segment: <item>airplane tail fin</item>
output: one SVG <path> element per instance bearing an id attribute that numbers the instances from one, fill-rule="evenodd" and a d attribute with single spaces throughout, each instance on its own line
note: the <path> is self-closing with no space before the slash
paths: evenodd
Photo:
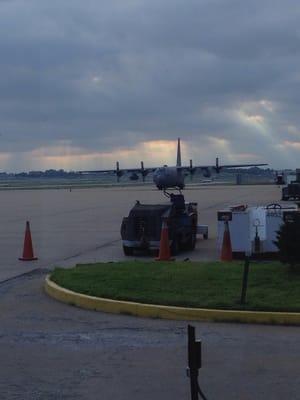
<path id="1" fill-rule="evenodd" d="M 180 138 L 178 138 L 177 153 L 177 160 L 176 165 L 177 167 L 181 167 L 181 153 L 180 142 Z"/>

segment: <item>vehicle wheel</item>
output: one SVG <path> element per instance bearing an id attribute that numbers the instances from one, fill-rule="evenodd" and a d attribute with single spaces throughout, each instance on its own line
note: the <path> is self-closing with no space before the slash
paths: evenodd
<path id="1" fill-rule="evenodd" d="M 196 234 L 194 234 L 196 233 L 192 234 L 189 240 L 188 245 L 188 250 L 194 250 L 196 245 Z"/>
<path id="2" fill-rule="evenodd" d="M 124 246 L 123 244 L 123 250 L 125 255 L 128 256 L 132 256 L 133 254 L 134 249 L 132 247 Z"/>
<path id="3" fill-rule="evenodd" d="M 171 255 L 174 256 L 178 254 L 179 250 L 179 241 L 177 237 L 175 237 L 172 242 L 170 249 L 171 251 Z"/>

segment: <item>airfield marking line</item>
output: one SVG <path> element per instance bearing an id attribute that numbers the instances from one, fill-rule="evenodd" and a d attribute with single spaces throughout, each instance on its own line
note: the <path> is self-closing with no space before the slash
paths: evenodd
<path id="1" fill-rule="evenodd" d="M 34 267 L 26 272 L 22 272 L 11 277 L 0 281 L 0 285 L 4 284 L 11 281 L 24 277 L 36 272 L 42 272 L 42 270 L 45 274 L 50 272 L 51 270 L 49 267 L 49 262 L 46 262 L 48 263 L 42 264 L 38 267 Z M 75 258 L 89 252 L 98 250 L 99 249 L 107 247 L 113 244 L 117 243 L 122 240 L 120 239 L 115 239 L 111 241 L 95 247 L 87 249 L 79 253 L 63 258 L 58 259 L 50 262 L 52 263 L 50 264 L 55 264 L 60 262 L 67 261 L 73 258 Z"/>
<path id="2" fill-rule="evenodd" d="M 108 247 L 113 244 L 120 242 L 122 240 L 120 237 L 119 239 L 115 239 L 111 241 L 101 244 L 101 245 L 86 249 L 81 252 L 75 254 L 62 259 L 62 261 L 66 261 L 76 257 L 81 256 L 87 252 L 90 252 L 98 250 L 103 248 Z"/>
<path id="3" fill-rule="evenodd" d="M 33 275 L 37 273 L 37 274 L 41 274 L 44 275 L 49 273 L 50 271 L 49 269 L 40 267 L 41 268 L 34 268 L 28 271 L 24 272 L 21 273 L 12 277 L 4 279 L 5 280 L 0 281 L 0 285 L 19 279 L 24 277 Z"/>
<path id="4" fill-rule="evenodd" d="M 51 261 L 51 264 L 57 264 L 61 262 L 67 261 L 72 259 L 83 255 L 86 253 L 87 253 L 98 250 L 102 248 L 108 247 L 113 244 L 117 243 L 122 240 L 120 239 L 115 239 L 111 241 L 98 246 L 84 250 L 82 252 L 71 255 L 64 258 L 60 258 L 53 261 Z M 48 269 L 49 271 L 49 266 L 50 262 L 49 262 L 46 263 L 41 265 L 40 268 L 43 269 Z"/>
<path id="5" fill-rule="evenodd" d="M 86 309 L 111 313 L 134 315 L 146 318 L 156 318 L 176 320 L 194 320 L 220 322 L 232 322 L 287 325 L 300 325 L 300 313 L 282 312 L 243 311 L 237 310 L 222 310 L 212 309 L 190 308 L 171 306 L 144 304 L 135 302 L 114 300 L 81 294 L 64 288 L 51 281 L 50 276 L 47 275 L 44 286 L 46 293 L 51 297 L 64 303 Z"/>

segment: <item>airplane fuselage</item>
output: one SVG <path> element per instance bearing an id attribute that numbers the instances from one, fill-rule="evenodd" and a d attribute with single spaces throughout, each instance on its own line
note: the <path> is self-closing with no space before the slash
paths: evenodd
<path id="1" fill-rule="evenodd" d="M 157 168 L 154 172 L 153 176 L 153 180 L 155 184 L 159 190 L 164 190 L 170 188 L 176 188 L 183 189 L 184 187 L 184 174 L 183 174 L 181 169 L 176 167 L 169 167 L 165 166 L 163 167 Z"/>

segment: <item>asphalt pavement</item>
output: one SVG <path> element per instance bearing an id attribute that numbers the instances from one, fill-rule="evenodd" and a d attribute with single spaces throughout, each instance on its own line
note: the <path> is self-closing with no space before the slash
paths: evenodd
<path id="1" fill-rule="evenodd" d="M 0 313 L 1 317 L 0 336 L 0 354 L 1 364 L 0 391 L 2 399 L 43 400 L 75 399 L 128 400 L 177 400 L 190 399 L 189 382 L 185 371 L 187 363 L 187 322 L 136 318 L 124 315 L 115 315 L 83 310 L 58 302 L 45 295 L 43 288 L 44 276 L 56 265 L 68 267 L 80 262 L 121 260 L 125 258 L 122 253 L 119 230 L 121 218 L 127 214 L 134 201 L 164 201 L 161 193 L 149 188 L 141 189 L 131 188 L 68 190 L 2 191 L 0 197 L 0 214 L 2 223 L 0 227 Z M 300 399 L 299 327 L 202 323 L 193 323 L 203 347 L 203 367 L 200 371 L 199 382 L 208 399 L 249 399 L 263 400 Z M 181 254 L 192 259 L 214 259 L 218 257 L 216 246 L 216 210 L 230 204 L 264 204 L 276 202 L 280 197 L 280 190 L 274 186 L 212 186 L 186 190 L 186 200 L 198 202 L 200 223 L 209 225 L 209 241 L 198 239 L 196 252 Z M 22 252 L 25 224 L 30 219 L 35 252 L 40 260 L 28 263 L 17 260 Z"/>
<path id="2" fill-rule="evenodd" d="M 102 261 L 116 261 L 126 259 L 123 253 L 120 235 L 120 226 L 123 217 L 128 215 L 129 211 L 137 200 L 150 203 L 164 202 L 168 201 L 159 190 L 146 186 L 145 187 L 76 189 L 70 191 L 66 189 L 38 190 L 19 190 L 1 191 L 0 200 L 0 282 L 36 268 L 52 268 L 56 266 L 63 266 L 68 267 L 80 263 Z M 278 201 L 281 195 L 279 188 L 274 185 L 264 186 L 216 186 L 208 185 L 187 189 L 184 193 L 186 201 L 193 201 L 198 203 L 199 223 L 208 225 L 209 231 L 209 240 L 198 239 L 195 251 L 182 253 L 177 259 L 189 258 L 193 260 L 211 260 L 219 258 L 216 243 L 217 211 L 227 205 L 240 204 L 256 205 L 272 203 Z M 34 251 L 39 260 L 32 262 L 18 261 L 22 254 L 26 220 L 30 222 Z M 145 259 L 152 260 L 148 255 Z"/>
<path id="3" fill-rule="evenodd" d="M 1 303 L 0 354 L 1 364 L 0 389 L 2 399 L 43 400 L 77 399 L 98 400 L 177 400 L 190 399 L 189 381 L 186 376 L 187 356 L 187 323 L 183 321 L 170 321 L 155 319 L 147 319 L 82 310 L 56 301 L 46 296 L 42 290 L 45 271 L 37 270 L 32 274 L 9 281 L 0 286 Z M 299 327 L 209 323 L 192 323 L 196 328 L 197 338 L 202 340 L 202 368 L 199 375 L 199 381 L 203 391 L 208 399 L 237 400 L 265 400 L 300 399 Z"/>

